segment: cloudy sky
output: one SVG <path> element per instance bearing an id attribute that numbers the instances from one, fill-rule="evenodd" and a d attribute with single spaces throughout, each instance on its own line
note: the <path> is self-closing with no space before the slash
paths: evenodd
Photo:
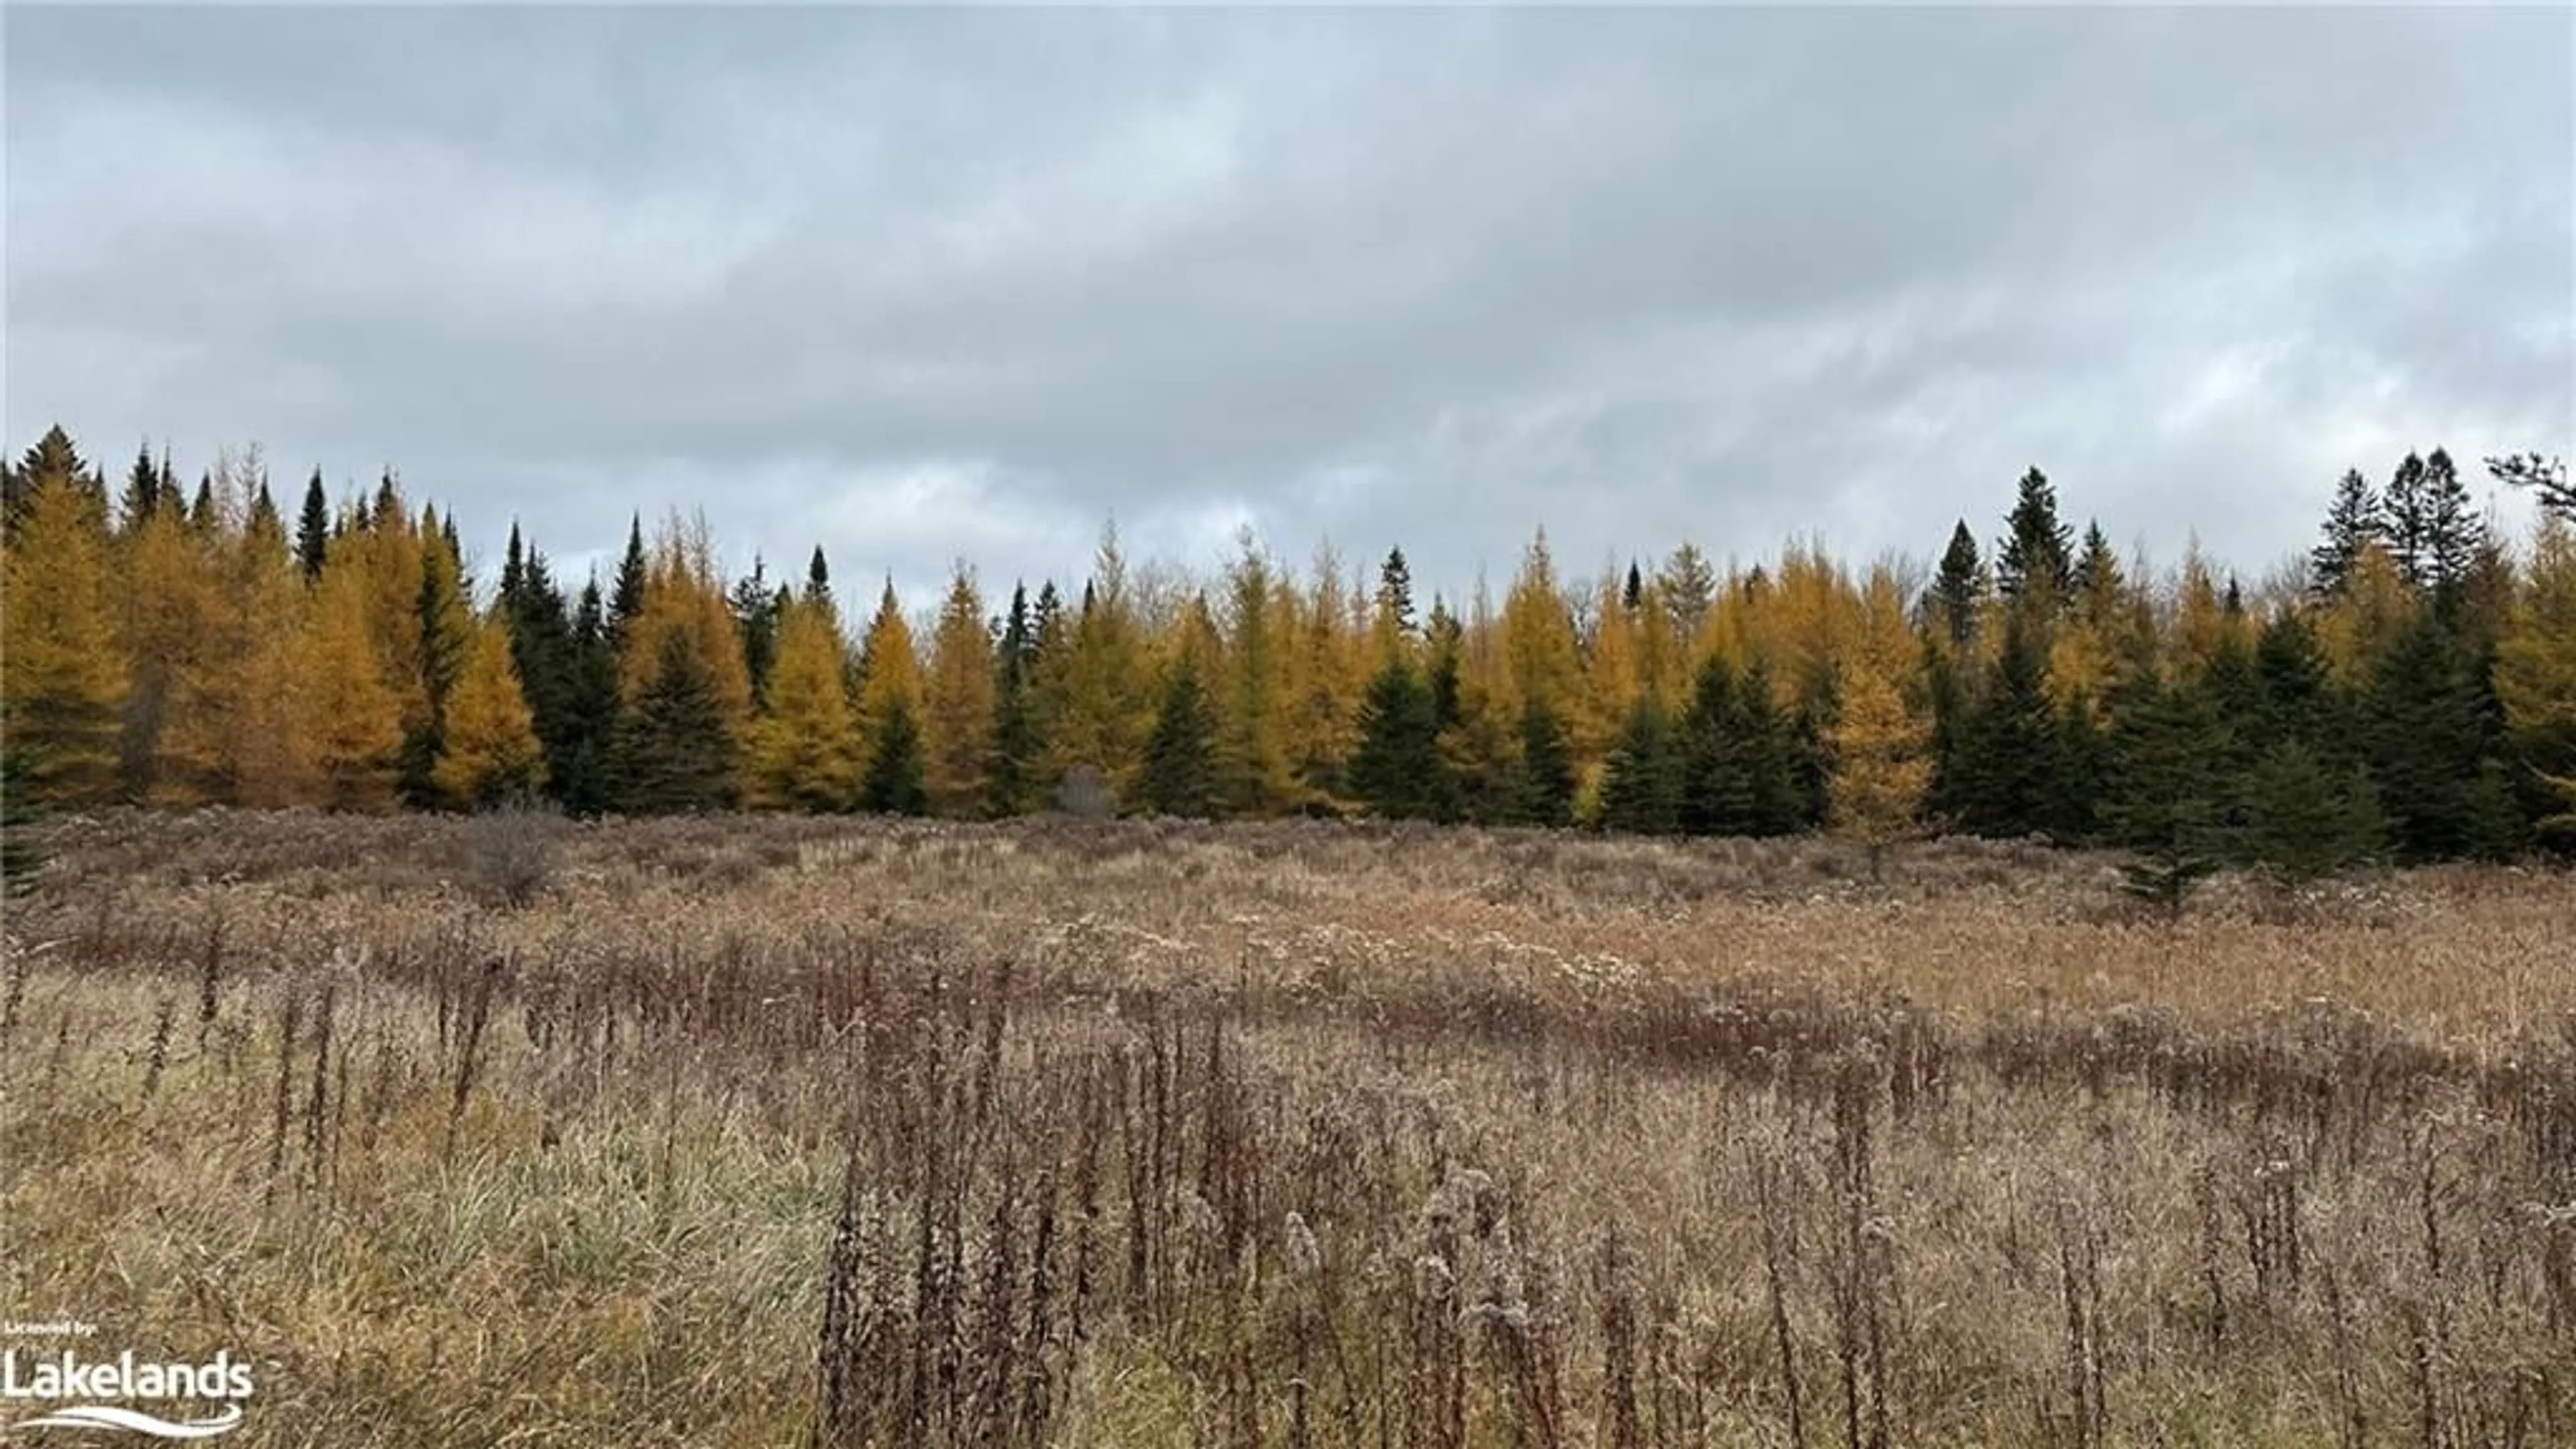
<path id="1" fill-rule="evenodd" d="M 469 543 L 491 559 L 513 513 L 574 569 L 621 541 L 629 510 L 702 505 L 736 563 L 825 547 L 839 576 L 927 584 L 962 554 L 992 583 L 1079 572 L 1102 520 L 1115 516 L 1133 552 L 1207 565 L 1246 521 L 1295 559 L 1327 536 L 1355 558 L 1401 542 L 1433 584 L 1505 575 L 1535 525 L 1578 572 L 1685 538 L 1748 559 L 1806 533 L 1849 555 L 1935 550 L 1958 514 L 1991 538 L 2023 468 L 2044 466 L 2071 512 L 2169 560 L 2189 538 L 2254 572 L 2301 546 L 2344 467 L 2382 475 L 2407 448 L 2576 450 L 2576 18 L 2561 10 L 1136 11 L 583 8 L 36 9 L 6 7 L 6 441 L 17 450 L 56 418 L 111 460 L 168 440 L 192 475 L 218 446 L 257 440 L 290 486 L 318 463 L 336 489 L 396 464 L 415 493 L 462 507 Z"/>

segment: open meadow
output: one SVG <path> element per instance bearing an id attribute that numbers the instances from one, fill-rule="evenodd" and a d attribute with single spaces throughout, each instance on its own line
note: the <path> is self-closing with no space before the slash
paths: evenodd
<path id="1" fill-rule="evenodd" d="M 2358 879 L 2292 898 L 2247 879 L 2214 881 L 2178 924 L 2141 914 L 2106 883 L 2109 858 L 1963 840 L 1899 849 L 1875 885 L 1855 852 L 1817 841 L 1668 843 L 1476 830 L 1033 821 L 988 826 L 781 817 L 611 823 L 215 813 L 58 817 L 36 894 L 10 904 L 0 995 L 0 1319 L 77 1315 L 122 1345 L 182 1359 L 228 1351 L 258 1372 L 235 1445 L 604 1445 L 1813 1446 L 2562 1446 L 2576 1443 L 2576 877 L 2481 866 Z"/>

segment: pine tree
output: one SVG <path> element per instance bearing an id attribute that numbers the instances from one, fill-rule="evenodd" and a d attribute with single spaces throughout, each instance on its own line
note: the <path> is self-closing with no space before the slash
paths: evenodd
<path id="1" fill-rule="evenodd" d="M 321 470 L 317 467 L 310 477 L 300 510 L 296 545 L 298 561 L 308 585 L 317 583 L 323 570 L 330 540 L 330 508 L 324 488 Z"/>
<path id="2" fill-rule="evenodd" d="M 878 814 L 921 815 L 929 809 L 923 753 L 910 697 L 894 696 L 876 719 L 871 755 L 862 791 L 862 809 Z"/>
<path id="3" fill-rule="evenodd" d="M 1675 642 L 1685 653 L 1695 650 L 1715 602 L 1716 584 L 1715 572 L 1704 554 L 1694 545 L 1685 541 L 1674 550 L 1657 574 L 1658 590 L 1664 601 Z"/>
<path id="4" fill-rule="evenodd" d="M 2016 602 L 2033 601 L 2044 616 L 2060 607 L 2067 599 L 2072 570 L 2072 541 L 2067 527 L 2060 521 L 2053 487 L 2039 468 L 2031 467 L 2019 483 L 2016 503 L 2007 518 L 2008 531 L 1996 558 L 1996 583 L 2003 596 Z"/>
<path id="5" fill-rule="evenodd" d="M 2385 541 L 2386 526 L 2380 499 L 2360 470 L 2348 470 L 2340 481 L 2323 526 L 2323 539 L 2310 554 L 2311 587 L 2321 600 L 2339 596 L 2365 549 Z"/>
<path id="6" fill-rule="evenodd" d="M 1985 585 L 1985 571 L 1976 540 L 1963 519 L 1956 526 L 1942 557 L 1929 598 L 1938 637 L 1946 638 L 1953 651 L 1965 652 L 1974 639 Z"/>
<path id="7" fill-rule="evenodd" d="M 1660 704 L 1650 697 L 1636 701 L 1606 763 L 1601 794 L 1601 825 L 1609 831 L 1645 835 L 1669 835 L 1681 831 L 1685 778 L 1682 751 L 1671 722 Z"/>
<path id="8" fill-rule="evenodd" d="M 1522 706 L 1519 731 L 1520 754 L 1514 777 L 1507 824 L 1561 829 L 1570 823 L 1576 788 L 1575 766 L 1563 725 L 1543 698 L 1529 698 Z"/>
<path id="9" fill-rule="evenodd" d="M 37 800 L 68 804 L 103 803 L 118 794 L 121 724 L 132 681 L 115 627 L 104 513 L 63 459 L 78 460 L 57 428 L 29 454 L 18 529 L 0 547 L 0 693 L 25 763 L 29 793 Z"/>
<path id="10" fill-rule="evenodd" d="M 2490 475 L 2497 481 L 2511 487 L 2532 489 L 2542 515 L 2576 527 L 2576 484 L 2572 484 L 2565 460 L 2553 456 L 2546 458 L 2536 452 L 2487 458 L 2485 462 Z"/>
<path id="11" fill-rule="evenodd" d="M 1411 662 L 1398 658 L 1387 661 L 1372 679 L 1360 710 L 1360 742 L 1349 763 L 1350 784 L 1370 813 L 1382 819 L 1455 820 L 1460 808 L 1456 786 L 1438 745 L 1442 727 L 1432 682 Z M 1454 654 L 1450 663 L 1452 691 L 1456 687 Z"/>
<path id="12" fill-rule="evenodd" d="M 1195 819 L 1205 819 L 1213 812 L 1216 726 L 1196 663 L 1185 653 L 1172 664 L 1149 743 L 1138 787 L 1146 808 L 1158 815 Z"/>
<path id="13" fill-rule="evenodd" d="M 838 623 L 827 596 L 810 593 L 787 610 L 779 630 L 775 660 L 767 676 L 763 712 L 754 727 L 748 769 L 753 804 L 812 812 L 849 810 L 858 798 L 859 738 L 843 678 L 843 650 Z"/>
<path id="14" fill-rule="evenodd" d="M 544 754 L 511 657 L 506 628 L 496 620 L 474 624 L 463 665 L 448 694 L 433 781 L 449 805 L 473 810 L 534 795 L 544 779 Z"/>
<path id="15" fill-rule="evenodd" d="M 955 565 L 932 640 L 930 667 L 923 686 L 928 740 L 927 779 L 933 807 L 942 815 L 965 816 L 981 813 L 990 792 L 988 772 L 996 740 L 996 665 L 992 636 L 984 616 L 984 604 L 971 570 L 961 560 Z"/>
<path id="16" fill-rule="evenodd" d="M 1743 745 L 1744 713 L 1737 704 L 1738 682 L 1734 671 L 1723 655 L 1711 654 L 1701 662 L 1682 727 L 1683 788 L 1682 824 L 1685 831 L 1695 835 L 1736 836 L 1756 834 L 1754 784 Z"/>
<path id="17" fill-rule="evenodd" d="M 1827 736 L 1832 767 L 1828 780 L 1828 824 L 1833 833 L 1867 848 L 1872 881 L 1880 879 L 1885 849 L 1920 832 L 1917 820 L 1931 783 L 1930 730 L 1908 710 L 1896 683 L 1881 664 L 1858 659 L 1843 685 L 1839 715 Z"/>

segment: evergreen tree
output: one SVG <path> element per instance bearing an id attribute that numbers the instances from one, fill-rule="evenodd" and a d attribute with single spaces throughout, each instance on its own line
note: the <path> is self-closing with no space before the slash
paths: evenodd
<path id="1" fill-rule="evenodd" d="M 321 472 L 317 466 L 308 481 L 299 516 L 296 546 L 298 561 L 308 585 L 318 582 L 325 563 L 330 537 L 331 516 Z"/>
<path id="2" fill-rule="evenodd" d="M 736 745 L 714 672 L 684 631 L 673 629 L 659 632 L 654 665 L 619 722 L 615 742 L 616 799 L 623 810 L 637 814 L 691 813 L 729 809 L 736 801 Z"/>
<path id="3" fill-rule="evenodd" d="M 2374 543 L 2386 543 L 2386 524 L 2380 499 L 2360 470 L 2348 470 L 2340 481 L 2323 526 L 2323 538 L 2310 554 L 2311 587 L 2321 600 L 2339 596 L 2364 551 Z"/>
<path id="4" fill-rule="evenodd" d="M 2434 579 L 2434 534 L 2436 505 L 2424 458 L 2410 451 L 2397 467 L 2384 494 L 2384 542 L 2404 581 L 2417 590 L 2429 589 Z"/>
<path id="5" fill-rule="evenodd" d="M 616 576 L 609 602 L 608 637 L 622 652 L 632 626 L 644 611 L 649 574 L 649 567 L 638 514 L 631 515 L 629 540 Z"/>
<path id="6" fill-rule="evenodd" d="M 1452 820 L 1461 807 L 1456 786 L 1439 748 L 1440 718 L 1433 688 L 1420 670 L 1399 657 L 1382 666 L 1366 690 L 1360 713 L 1360 741 L 1349 766 L 1350 783 L 1371 814 L 1384 819 Z M 1451 688 L 1455 687 L 1455 657 L 1450 660 Z"/>
<path id="7" fill-rule="evenodd" d="M 1685 774 L 1683 752 L 1662 706 L 1650 696 L 1637 700 L 1607 761 L 1601 793 L 1601 825 L 1613 832 L 1647 835 L 1673 835 L 1682 829 Z"/>
<path id="8" fill-rule="evenodd" d="M 2007 618 L 2002 646 L 1979 697 L 1968 707 L 1959 740 L 1952 799 L 1959 829 L 1993 838 L 2042 832 L 2063 808 L 2058 786 L 2059 724 L 2047 690 L 2047 667 L 2037 628 L 2016 611 Z"/>
<path id="9" fill-rule="evenodd" d="M 1195 661 L 1184 653 L 1170 668 L 1161 704 L 1149 739 L 1139 785 L 1144 804 L 1154 814 L 1193 819 L 1206 819 L 1213 811 L 1216 725 Z"/>
<path id="10" fill-rule="evenodd" d="M 862 808 L 872 813 L 912 816 L 928 813 L 929 803 L 922 745 L 909 697 L 893 697 L 876 720 L 871 757 L 862 789 Z"/>
<path id="11" fill-rule="evenodd" d="M 809 598 L 829 601 L 831 595 L 829 572 L 824 554 L 819 544 L 814 547 L 809 560 L 807 587 L 806 591 Z"/>
<path id="12" fill-rule="evenodd" d="M 2389 823 L 2392 842 L 2403 861 L 2420 862 L 2461 855 L 2469 849 L 2477 825 L 2472 790 L 2480 776 L 2484 744 L 2478 685 L 2464 651 L 2435 613 L 2422 610 L 2408 623 L 2381 659 L 2367 699 L 2366 727 L 2374 782 Z"/>
<path id="13" fill-rule="evenodd" d="M 2222 776 L 2218 763 L 2227 746 L 2226 731 L 2205 691 L 2162 687 L 2150 679 L 2137 683 L 2114 731 L 2115 786 L 2107 814 L 2113 841 L 2136 856 L 2123 870 L 2126 890 L 2178 914 L 2194 884 L 2217 869 L 2229 845 L 2221 819 Z"/>
<path id="14" fill-rule="evenodd" d="M 424 507 L 420 530 L 421 570 L 416 619 L 420 640 L 419 656 L 427 700 L 426 713 L 415 716 L 403 748 L 402 785 L 406 802 L 421 806 L 437 805 L 445 795 L 434 778 L 436 764 L 444 749 L 444 713 L 449 696 L 461 676 L 472 640 L 473 622 L 465 596 L 460 561 L 451 548 L 433 510 Z"/>
<path id="15" fill-rule="evenodd" d="M 1381 565 L 1375 600 L 1379 616 L 1388 621 L 1398 638 L 1410 638 L 1417 631 L 1409 563 L 1400 547 L 1392 547 Z"/>
<path id="16" fill-rule="evenodd" d="M 34 836 L 44 816 L 30 793 L 34 769 L 22 735 L 10 725 L 6 700 L 0 698 L 0 900 L 18 893 L 30 883 L 47 855 Z"/>
<path id="17" fill-rule="evenodd" d="M 1045 754 L 1035 677 L 1037 651 L 1036 622 L 1029 607 L 1024 582 L 1016 584 L 996 650 L 992 750 L 987 776 L 987 811 L 996 816 L 1007 816 L 1037 808 L 1039 762 Z"/>
<path id="18" fill-rule="evenodd" d="M 1507 823 L 1559 829 L 1570 823 L 1577 782 L 1569 743 L 1563 724 L 1544 700 L 1530 699 L 1523 706 L 1519 727 L 1520 756 L 1514 779 Z"/>
<path id="19" fill-rule="evenodd" d="M 564 698 L 567 723 L 559 747 L 549 752 L 549 776 L 566 813 L 584 819 L 626 806 L 618 795 L 617 746 L 622 710 L 619 663 L 602 594 L 595 577 L 585 584 L 574 617 Z"/>
<path id="20" fill-rule="evenodd" d="M 2266 750 L 2243 786 L 2245 827 L 2241 853 L 2251 861 L 2270 866 L 2294 880 L 2313 880 L 2376 858 L 2384 848 L 2385 824 L 2367 774 L 2354 763 L 2331 763 L 2295 737 L 2281 737 Z"/>
<path id="21" fill-rule="evenodd" d="M 2484 544 L 2484 528 L 2446 450 L 2436 448 L 2425 458 L 2421 490 L 2424 518 L 2424 568 L 2439 607 L 2456 617 L 2464 600 Z"/>
<path id="22" fill-rule="evenodd" d="M 5 501 L 0 506 L 0 541 L 14 545 L 33 505 L 35 492 L 44 485 L 57 486 L 78 497 L 89 487 L 90 467 L 60 424 L 51 426 L 35 445 L 29 448 L 14 471 L 0 468 L 7 484 Z M 99 499 L 97 532 L 105 533 L 104 496 Z M 84 506 L 74 512 L 86 520 L 89 510 Z M 80 502 L 84 505 L 90 500 L 81 496 Z"/>
<path id="23" fill-rule="evenodd" d="M 2005 598 L 2017 601 L 2037 600 L 2044 614 L 2061 606 L 2067 598 L 2072 571 L 2072 540 L 2068 529 L 2060 520 L 2053 487 L 2039 468 L 2032 467 L 2019 482 L 2016 502 L 2007 519 L 2008 530 L 1996 557 L 1996 582 Z"/>
<path id="24" fill-rule="evenodd" d="M 571 812 L 570 792 L 586 777 L 575 756 L 593 746 L 594 722 L 585 718 L 580 686 L 576 626 L 544 555 L 533 547 L 521 549 L 514 525 L 497 605 L 509 639 L 511 659 L 545 756 L 547 793 Z"/>
<path id="25" fill-rule="evenodd" d="M 120 509 L 122 533 L 129 537 L 137 533 L 158 510 L 161 500 L 161 480 L 160 473 L 150 453 L 147 440 L 141 447 L 130 470 Z"/>
<path id="26" fill-rule="evenodd" d="M 1974 638 L 1986 575 L 1977 542 L 1964 519 L 1954 525 L 1954 531 L 1940 561 L 1930 596 L 1931 610 L 1939 635 L 1946 638 L 1954 650 L 1965 650 Z"/>
<path id="27" fill-rule="evenodd" d="M 768 584 L 763 561 L 756 555 L 753 572 L 738 581 L 728 597 L 728 607 L 738 634 L 752 696 L 759 699 L 777 654 L 780 617 L 776 593 Z"/>
<path id="28" fill-rule="evenodd" d="M 2112 625 L 2124 587 L 2119 561 L 2097 521 L 2088 521 L 2081 552 L 2075 563 L 2070 583 L 2074 597 L 2086 621 L 2101 629 Z"/>
<path id="29" fill-rule="evenodd" d="M 2303 614 L 2286 611 L 2267 622 L 2255 641 L 2253 668 L 2259 701 L 2251 733 L 2264 740 L 2297 742 L 2313 751 L 2340 735 L 2340 707 L 2323 650 Z"/>
<path id="30" fill-rule="evenodd" d="M 2522 454 L 2487 458 L 2485 462 L 2491 477 L 2507 486 L 2532 489 L 2542 514 L 2576 526 L 2576 484 L 2572 484 L 2565 460 L 2555 457 L 2545 458 L 2536 451 Z"/>

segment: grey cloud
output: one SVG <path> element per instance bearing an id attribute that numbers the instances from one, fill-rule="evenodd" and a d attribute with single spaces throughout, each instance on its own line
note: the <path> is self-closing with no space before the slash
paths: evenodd
<path id="1" fill-rule="evenodd" d="M 795 562 L 820 538 L 847 572 L 926 579 L 962 552 L 987 576 L 1078 572 L 1097 520 L 1115 513 L 1133 541 L 1198 553 L 1247 517 L 1296 558 L 1326 529 L 1354 556 L 1399 541 L 1455 593 L 1481 558 L 1499 574 L 1542 522 L 1571 568 L 1689 536 L 1749 557 L 1808 531 L 1852 552 L 1935 547 L 1958 514 L 1988 533 L 2022 467 L 2047 466 L 2075 510 L 2172 558 L 2189 530 L 2250 571 L 2302 544 L 2334 475 L 2417 446 L 2564 448 L 2576 430 L 2576 122 L 2563 107 L 2574 19 L 2557 12 L 2073 11 L 950 12 L 599 10 L 8 11 L 9 433 L 59 415 L 102 452 L 145 432 L 195 451 L 258 435 L 283 467 L 366 477 L 385 458 L 496 536 L 511 509 L 567 555 L 614 548 L 628 506 L 703 502 L 735 554 Z"/>

